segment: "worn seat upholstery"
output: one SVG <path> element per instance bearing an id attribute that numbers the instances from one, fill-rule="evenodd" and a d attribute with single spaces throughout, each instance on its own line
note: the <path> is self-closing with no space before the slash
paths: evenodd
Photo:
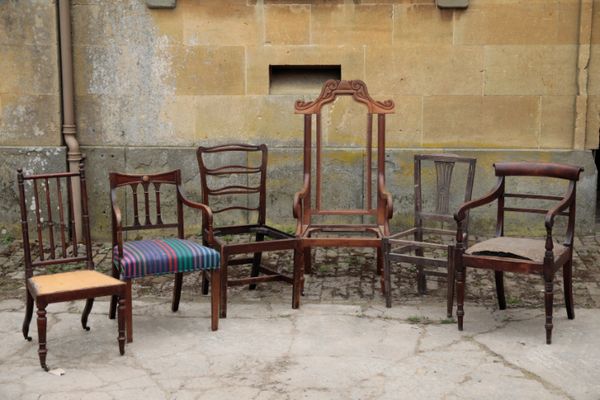
<path id="1" fill-rule="evenodd" d="M 93 270 L 79 270 L 48 275 L 42 275 L 34 276 L 28 279 L 28 285 L 32 292 L 37 296 L 44 295 L 49 295 L 55 293 L 61 293 L 79 291 L 114 285 L 124 285 L 123 283 L 110 276 L 104 274 Z"/>
<path id="2" fill-rule="evenodd" d="M 217 251 L 189 240 L 174 238 L 132 241 L 123 243 L 123 255 L 119 258 L 118 246 L 114 246 L 113 250 L 115 267 L 119 268 L 122 279 L 128 279 L 142 277 L 148 275 L 156 275 L 218 269 L 220 265 L 220 255 Z"/>
<path id="3" fill-rule="evenodd" d="M 466 254 L 495 256 L 500 257 L 519 258 L 542 263 L 545 255 L 545 240 L 539 239 L 512 237 L 496 237 L 476 244 L 468 248 L 465 252 Z M 569 248 L 555 241 L 553 251 L 555 260 L 558 260 Z"/>

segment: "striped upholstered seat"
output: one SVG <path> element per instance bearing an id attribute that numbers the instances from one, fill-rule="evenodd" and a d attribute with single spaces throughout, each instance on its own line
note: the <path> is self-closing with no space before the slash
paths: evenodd
<path id="1" fill-rule="evenodd" d="M 188 240 L 172 238 L 165 239 L 130 241 L 123 243 L 123 258 L 118 257 L 118 247 L 114 246 L 114 263 L 119 270 L 123 279 L 128 279 L 142 277 L 148 275 L 156 275 L 183 272 L 218 269 L 220 265 L 220 255 L 217 251 Z"/>

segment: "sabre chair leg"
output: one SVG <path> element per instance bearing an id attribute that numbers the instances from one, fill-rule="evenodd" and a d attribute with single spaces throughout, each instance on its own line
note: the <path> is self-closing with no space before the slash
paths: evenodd
<path id="1" fill-rule="evenodd" d="M 212 281 L 211 290 L 211 330 L 214 331 L 218 330 L 219 310 L 220 302 L 221 294 L 220 296 L 221 286 L 221 273 L 219 269 L 215 269 L 211 271 L 211 283 Z"/>
<path id="2" fill-rule="evenodd" d="M 87 324 L 89 315 L 92 309 L 94 302 L 94 298 L 90 298 L 86 300 L 86 302 L 82 315 L 81 320 L 82 328 L 87 331 L 91 330 L 90 329 L 90 328 Z"/>
<path id="3" fill-rule="evenodd" d="M 172 312 L 177 312 L 178 310 L 179 305 L 181 296 L 182 285 L 183 273 L 181 272 L 177 272 L 179 273 L 175 273 L 174 284 L 173 295 L 172 304 L 171 309 L 172 307 Z"/>
<path id="4" fill-rule="evenodd" d="M 125 343 L 126 339 L 125 328 L 125 316 L 127 313 L 126 299 L 125 298 L 127 294 L 123 293 L 118 299 L 118 318 L 117 316 L 118 324 L 118 342 L 120 355 L 124 355 L 125 351 Z"/>
<path id="5" fill-rule="evenodd" d="M 26 309 L 25 316 L 22 327 L 22 331 L 23 335 L 26 340 L 31 341 L 32 339 L 28 334 L 33 312 L 34 301 L 28 289 L 26 291 Z"/>
<path id="6" fill-rule="evenodd" d="M 501 310 L 505 310 L 506 308 L 506 303 L 504 287 L 504 275 L 503 271 L 494 271 L 495 279 L 496 290 L 499 308 Z"/>
<path id="7" fill-rule="evenodd" d="M 46 331 L 47 327 L 46 310 L 46 304 L 40 303 L 38 301 L 37 308 L 37 318 L 38 336 L 39 346 L 38 353 L 41 367 L 46 371 L 48 371 L 48 368 L 46 364 L 47 347 L 46 346 Z"/>
<path id="8" fill-rule="evenodd" d="M 572 277 L 572 260 L 569 260 L 563 267 L 563 283 L 564 289 L 565 305 L 567 312 L 568 319 L 575 319 L 573 296 Z"/>

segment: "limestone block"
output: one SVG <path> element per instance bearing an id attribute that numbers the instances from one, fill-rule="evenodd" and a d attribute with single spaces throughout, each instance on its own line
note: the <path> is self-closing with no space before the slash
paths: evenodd
<path id="1" fill-rule="evenodd" d="M 341 5 L 315 4 L 312 8 L 311 31 L 312 43 L 330 45 L 365 45 L 374 43 L 383 44 L 391 44 L 392 40 L 393 10 L 392 5 L 361 5 L 347 4 Z"/>
<path id="2" fill-rule="evenodd" d="M 482 90 L 483 51 L 481 47 L 469 46 L 429 45 L 404 45 L 391 47 L 368 47 L 366 53 L 366 81 L 372 94 L 384 93 L 406 95 L 480 95 Z"/>
<path id="3" fill-rule="evenodd" d="M 264 95 L 269 94 L 269 65 L 341 65 L 342 73 L 342 79 L 364 79 L 364 50 L 360 47 L 299 46 L 266 46 L 262 47 L 247 47 L 247 94 L 257 94 Z"/>
<path id="4" fill-rule="evenodd" d="M 309 5 L 277 5 L 265 5 L 264 9 L 265 15 L 265 43 L 277 45 L 288 44 L 308 44 L 310 37 L 310 17 L 311 9 Z"/>
<path id="5" fill-rule="evenodd" d="M 573 140 L 575 120 L 574 110 L 575 104 L 575 98 L 572 96 L 542 96 L 542 121 L 540 141 L 540 146 L 544 148 L 557 148 L 570 149 L 573 145 Z"/>
<path id="6" fill-rule="evenodd" d="M 430 147 L 468 147 L 537 148 L 540 122 L 539 97 L 528 96 L 433 96 L 424 98 L 423 117 L 423 146 Z"/>
<path id="7" fill-rule="evenodd" d="M 0 145 L 5 146 L 58 146 L 62 143 L 60 128 L 61 121 L 60 108 L 60 100 L 58 95 L 0 94 Z"/>
<path id="8" fill-rule="evenodd" d="M 464 12 L 456 13 L 455 44 L 501 45 L 550 44 L 574 44 L 578 42 L 579 28 L 579 1 L 568 0 L 559 2 L 539 1 L 517 2 L 496 2 L 476 1 Z"/>
<path id="9" fill-rule="evenodd" d="M 592 25 L 592 29 L 591 44 L 600 44 L 600 9 L 598 6 L 600 5 L 600 1 L 596 0 L 593 0 L 593 6 Z"/>
<path id="10" fill-rule="evenodd" d="M 231 1 L 225 2 L 212 0 L 210 1 L 182 1 L 177 7 L 183 16 L 183 39 L 185 44 L 190 46 L 205 45 L 233 46 L 246 45 L 258 45 L 264 42 L 262 7 L 247 5 L 245 1 Z"/>
<path id="11" fill-rule="evenodd" d="M 394 31 L 393 40 L 395 45 L 420 43 L 427 44 L 453 44 L 453 12 L 450 10 L 443 10 L 437 9 L 433 4 L 394 4 Z"/>
<path id="12" fill-rule="evenodd" d="M 2 15 L 2 20 L 0 20 L 0 45 L 18 45 L 22 46 L 29 45 L 55 46 L 57 42 L 56 1 L 53 0 L 49 1 L 6 1 L 0 2 L 0 15 Z M 3 50 L 0 54 L 4 54 Z"/>
<path id="13" fill-rule="evenodd" d="M 600 95 L 600 41 L 599 44 L 595 44 L 590 46 L 590 58 L 588 68 L 588 85 L 587 89 L 589 95 Z M 600 18 L 599 20 L 599 26 L 600 24 Z"/>
<path id="14" fill-rule="evenodd" d="M 572 45 L 561 45 L 559 46 L 485 46 L 485 83 L 484 94 L 489 95 L 576 95 L 576 71 L 577 47 Z"/>
<path id="15" fill-rule="evenodd" d="M 186 46 L 177 48 L 173 66 L 176 83 L 176 95 L 235 95 L 244 94 L 245 51 L 243 47 L 237 46 Z"/>
<path id="16" fill-rule="evenodd" d="M 58 87 L 57 46 L 54 44 L 49 46 L 43 45 L 0 45 L 0 74 L 3 78 L 0 81 L 0 93 L 49 95 L 58 93 Z"/>
<path id="17" fill-rule="evenodd" d="M 20 222 L 19 202 L 17 182 L 17 169 L 22 168 L 25 174 L 35 174 L 57 172 L 64 172 L 66 164 L 66 152 L 64 147 L 55 147 L 51 146 L 45 147 L 2 147 L 0 151 L 0 158 L 2 161 L 0 164 L 0 229 L 6 229 L 12 236 L 17 238 L 21 237 Z"/>
<path id="18" fill-rule="evenodd" d="M 600 95 L 593 95 L 588 97 L 587 127 L 586 140 L 586 149 L 598 149 L 599 145 L 600 125 Z"/>

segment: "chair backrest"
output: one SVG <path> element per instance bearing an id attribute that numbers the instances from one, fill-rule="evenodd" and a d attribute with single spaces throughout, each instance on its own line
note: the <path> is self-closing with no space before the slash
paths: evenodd
<path id="1" fill-rule="evenodd" d="M 374 216 L 378 225 L 387 226 L 389 219 L 385 209 L 384 191 L 385 187 L 385 119 L 386 115 L 394 112 L 394 102 L 390 100 L 382 101 L 376 101 L 370 97 L 365 83 L 359 80 L 328 80 L 324 85 L 320 95 L 313 101 L 298 100 L 295 105 L 295 113 L 304 115 L 304 187 L 308 190 L 306 199 L 303 203 L 302 218 L 302 224 L 310 224 L 312 216 L 342 215 L 347 216 Z M 366 106 L 365 152 L 363 208 L 353 209 L 326 209 L 322 208 L 323 156 L 323 139 L 321 111 L 324 105 L 334 102 L 340 96 L 351 96 L 353 100 Z M 315 172 L 315 204 L 312 206 L 312 173 L 313 167 Z M 313 141 L 313 118 L 315 122 L 315 165 L 312 161 Z M 373 139 L 373 121 L 375 115 L 377 130 L 376 143 Z M 373 169 L 375 172 L 376 196 L 373 201 Z M 373 149 L 376 149 L 376 164 L 374 169 L 372 162 Z"/>
<path id="2" fill-rule="evenodd" d="M 117 219 L 121 221 L 122 231 L 163 230 L 177 230 L 178 238 L 184 238 L 183 204 L 179 196 L 179 188 L 181 184 L 181 174 L 179 169 L 167 172 L 155 174 L 126 174 L 113 172 L 109 174 L 112 223 L 113 245 L 118 245 Z M 165 218 L 161 203 L 161 190 L 164 185 L 174 186 L 176 194 L 176 222 L 165 222 Z M 118 205 L 118 188 L 124 188 L 126 196 L 131 195 L 132 221 L 128 223 L 127 218 L 122 218 L 122 212 Z M 144 212 L 140 218 L 140 202 Z M 138 193 L 140 188 L 143 193 Z"/>
<path id="3" fill-rule="evenodd" d="M 456 164 L 463 164 L 466 168 L 465 184 L 463 198 L 459 200 L 458 204 L 471 200 L 474 182 L 476 163 L 476 158 L 464 157 L 452 154 L 419 154 L 414 156 L 414 190 L 415 226 L 420 227 L 427 221 L 436 221 L 448 223 L 454 225 L 454 218 L 453 214 L 454 210 L 451 209 L 451 199 L 453 192 L 451 189 L 453 176 Z M 435 207 L 433 211 L 426 210 L 424 206 L 423 190 L 424 186 L 422 168 L 429 163 L 433 164 L 435 171 L 435 185 L 434 189 L 435 193 Z"/>
<path id="4" fill-rule="evenodd" d="M 567 244 L 572 244 L 574 232 L 576 205 L 576 185 L 583 168 L 566 164 L 519 162 L 494 163 L 495 174 L 498 178 L 496 189 L 498 193 L 498 204 L 496 234 L 500 236 L 504 234 L 504 228 L 505 212 L 529 213 L 546 215 L 550 209 L 541 208 L 541 202 L 549 201 L 556 205 L 564 203 L 567 208 L 557 214 L 568 218 L 567 232 Z M 568 188 L 564 195 L 556 195 L 506 192 L 506 177 L 540 177 L 560 179 L 568 181 Z M 540 207 L 532 208 L 519 206 L 506 206 L 506 199 L 524 199 L 535 200 Z"/>
<path id="5" fill-rule="evenodd" d="M 83 161 L 78 172 L 71 172 L 31 175 L 25 175 L 20 168 L 17 173 L 25 265 L 26 269 L 26 278 L 33 276 L 33 270 L 53 265 L 75 263 L 84 263 L 89 270 L 94 268 L 92 255 L 90 233 L 88 206 Z M 75 216 L 76 208 L 74 203 L 72 190 L 76 182 L 80 184 L 82 223 L 81 238 L 77 237 L 75 226 Z M 30 221 L 36 231 L 30 239 Z M 84 245 L 84 250 L 77 247 L 81 240 Z"/>
<path id="6" fill-rule="evenodd" d="M 257 224 L 266 224 L 266 187 L 268 152 L 266 145 L 229 144 L 210 147 L 198 147 L 197 152 L 197 157 L 200 174 L 202 197 L 202 201 L 206 206 L 211 206 L 211 200 L 224 196 L 228 197 L 229 203 L 222 208 L 215 207 L 214 202 L 212 208 L 213 215 L 233 210 L 240 210 L 244 212 L 257 212 Z M 220 160 L 224 159 L 227 164 L 212 167 L 207 160 L 209 154 L 219 155 Z M 241 184 L 231 184 L 231 178 L 236 175 L 241 175 L 245 181 Z M 244 165 L 240 162 L 230 163 L 236 153 L 242 153 Z M 251 165 L 253 155 L 258 155 L 260 159 L 256 165 Z M 250 196 L 257 196 L 258 201 L 254 202 L 255 206 L 251 206 Z M 258 178 L 258 187 L 251 182 L 252 175 Z M 216 186 L 216 181 L 225 182 L 224 185 Z M 215 177 L 220 179 L 210 180 Z"/>

